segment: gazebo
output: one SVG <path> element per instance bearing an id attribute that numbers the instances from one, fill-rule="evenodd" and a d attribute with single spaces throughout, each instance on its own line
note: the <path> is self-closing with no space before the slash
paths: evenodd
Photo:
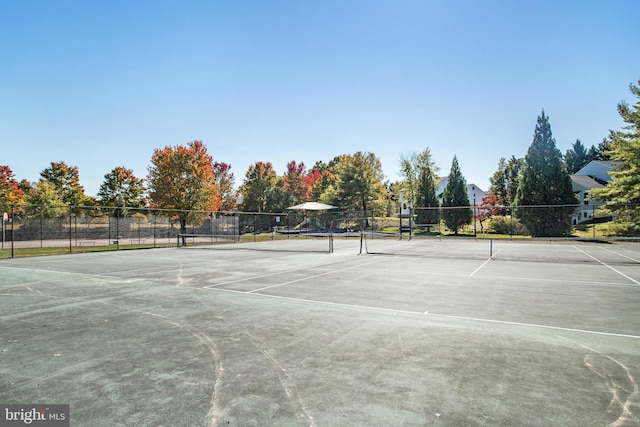
<path id="1" fill-rule="evenodd" d="M 294 227 L 295 232 L 301 232 L 301 229 L 306 228 L 306 232 L 311 231 L 311 218 L 313 218 L 318 229 L 326 229 L 327 227 L 322 225 L 322 214 L 318 215 L 311 215 L 311 212 L 315 213 L 338 209 L 338 207 L 317 202 L 304 202 L 304 203 L 293 206 L 287 208 L 287 210 L 295 210 L 303 212 L 303 222 L 298 224 Z"/>
<path id="2" fill-rule="evenodd" d="M 317 202 L 304 202 L 304 203 L 293 206 L 286 208 L 289 210 L 315 211 L 321 211 L 334 209 L 338 209 L 338 207 L 330 205 Z"/>

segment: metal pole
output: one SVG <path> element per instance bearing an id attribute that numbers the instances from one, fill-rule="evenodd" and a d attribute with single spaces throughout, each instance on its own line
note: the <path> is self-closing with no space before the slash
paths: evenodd
<path id="1" fill-rule="evenodd" d="M 410 206 L 409 209 L 409 240 L 411 240 L 412 236 L 412 230 L 413 216 L 414 210 L 413 212 L 413 207 Z"/>
<path id="2" fill-rule="evenodd" d="M 107 245 L 110 246 L 111 244 L 111 218 L 109 213 L 107 213 L 108 230 L 107 239 Z"/>
<path id="3" fill-rule="evenodd" d="M 513 227 L 513 219 L 515 212 L 515 210 L 512 206 L 511 210 L 510 223 L 510 239 L 513 240 L 513 236 L 514 232 Z"/>
<path id="4" fill-rule="evenodd" d="M 12 203 L 11 208 L 11 218 L 10 216 L 11 224 L 11 256 L 13 259 L 14 255 L 14 239 L 15 241 L 14 234 L 14 206 Z"/>
<path id="5" fill-rule="evenodd" d="M 69 207 L 69 253 L 72 253 L 72 235 L 73 237 L 72 230 L 72 204 L 70 204 Z"/>
<path id="6" fill-rule="evenodd" d="M 156 245 L 156 222 L 157 216 L 155 211 L 153 214 L 154 219 L 153 228 L 153 246 L 155 249 Z"/>
<path id="7" fill-rule="evenodd" d="M 476 202 L 475 193 L 474 191 L 473 204 L 473 211 L 474 229 L 474 237 L 477 237 L 477 226 L 476 222 L 477 218 L 476 209 Z"/>
<path id="8" fill-rule="evenodd" d="M 119 248 L 119 234 L 120 236 L 119 229 L 119 218 L 120 212 L 119 208 L 116 207 L 116 239 L 115 237 L 116 243 L 116 250 L 120 249 Z"/>

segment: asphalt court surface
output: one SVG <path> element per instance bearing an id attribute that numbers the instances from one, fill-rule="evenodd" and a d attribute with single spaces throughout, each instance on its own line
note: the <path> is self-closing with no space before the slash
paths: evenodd
<path id="1" fill-rule="evenodd" d="M 317 264 L 279 268 L 274 272 L 258 260 L 251 264 L 245 264 L 238 274 L 205 286 L 206 289 L 240 292 L 251 294 L 437 315 L 459 316 L 490 321 L 521 322 L 552 327 L 582 329 L 586 332 L 638 335 L 640 324 L 636 319 L 635 310 L 640 302 L 636 289 L 640 284 L 640 256 L 637 243 L 629 243 L 613 249 L 590 243 L 522 243 L 492 242 L 493 252 L 488 248 L 488 242 L 446 242 L 435 240 L 415 240 L 411 242 L 383 242 L 375 248 L 381 251 L 386 247 L 401 248 L 388 253 L 378 252 L 353 258 L 343 256 L 354 252 L 354 242 Z M 536 252 L 544 253 L 548 262 L 542 263 Z M 278 262 L 267 256 L 270 268 Z M 249 273 L 253 266 L 258 271 Z"/>
<path id="2" fill-rule="evenodd" d="M 334 253 L 328 254 L 328 240 L 304 240 L 86 254 L 1 261 L 0 271 L 0 402 L 70 403 L 73 425 L 640 425 L 640 327 L 640 253 L 638 243 L 530 242 L 437 239 L 402 241 L 368 239 L 361 255 L 359 239 L 334 239 Z M 67 373 L 73 380 L 59 381 Z"/>

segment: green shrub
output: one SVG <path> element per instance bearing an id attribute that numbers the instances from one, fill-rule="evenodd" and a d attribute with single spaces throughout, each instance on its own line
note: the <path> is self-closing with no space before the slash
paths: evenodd
<path id="1" fill-rule="evenodd" d="M 488 232 L 497 234 L 520 235 L 530 235 L 526 228 L 518 219 L 512 217 L 496 216 L 491 218 L 488 228 Z"/>

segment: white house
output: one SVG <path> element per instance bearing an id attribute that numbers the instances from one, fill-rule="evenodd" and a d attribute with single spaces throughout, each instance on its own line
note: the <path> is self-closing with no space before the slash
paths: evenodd
<path id="1" fill-rule="evenodd" d="M 467 184 L 467 191 L 469 202 L 471 206 L 479 206 L 482 204 L 482 200 L 486 194 L 482 189 L 476 185 L 472 183 L 473 184 Z M 436 194 L 439 200 L 442 201 L 444 191 L 446 186 L 448 182 L 448 177 L 440 177 L 437 182 L 437 187 Z"/>
<path id="2" fill-rule="evenodd" d="M 580 176 L 588 176 L 604 185 L 612 180 L 609 172 L 616 167 L 621 165 L 623 163 L 619 161 L 605 161 L 595 160 L 590 162 L 574 174 Z"/>
<path id="3" fill-rule="evenodd" d="M 580 205 L 573 218 L 573 223 L 576 224 L 589 221 L 593 219 L 596 208 L 602 204 L 602 201 L 594 200 L 589 197 L 591 190 L 601 188 L 611 181 L 610 171 L 616 167 L 622 164 L 622 162 L 616 161 L 607 161 L 593 160 L 571 176 L 574 194 L 577 195 Z"/>

